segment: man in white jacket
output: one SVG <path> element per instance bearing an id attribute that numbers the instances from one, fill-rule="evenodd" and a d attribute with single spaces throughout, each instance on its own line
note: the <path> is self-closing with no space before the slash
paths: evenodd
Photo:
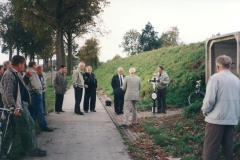
<path id="1" fill-rule="evenodd" d="M 205 137 L 203 149 L 203 160 L 217 160 L 218 156 L 219 150 L 220 145 L 222 145 L 224 155 L 227 160 L 233 160 L 233 147 L 234 125 L 238 124 L 239 119 L 240 115 L 240 82 L 238 78 L 230 72 L 232 61 L 229 56 L 222 55 L 216 58 L 216 67 L 217 73 L 211 76 L 208 82 L 207 86 L 206 93 L 203 103 L 202 110 L 205 117 L 206 124 L 205 133 Z"/>

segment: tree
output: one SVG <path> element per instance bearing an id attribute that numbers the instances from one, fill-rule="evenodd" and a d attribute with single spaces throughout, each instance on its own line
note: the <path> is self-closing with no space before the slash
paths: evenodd
<path id="1" fill-rule="evenodd" d="M 47 0 L 43 1 L 39 0 L 26 0 L 22 1 L 16 0 L 11 0 L 15 8 L 16 13 L 21 15 L 22 20 L 26 26 L 30 27 L 45 28 L 49 29 L 54 30 L 56 41 L 55 49 L 56 53 L 57 61 L 57 67 L 59 68 L 61 64 L 65 63 L 65 55 L 63 47 L 63 37 L 64 27 L 70 26 L 74 26 L 74 24 L 84 25 L 88 22 L 91 22 L 96 15 L 97 15 L 104 10 L 101 9 L 109 3 L 105 0 L 64 0 L 66 1 L 60 0 L 54 0 L 56 1 Z M 31 19 L 31 21 L 28 20 Z"/>
<path id="2" fill-rule="evenodd" d="M 169 27 L 171 28 L 167 31 L 162 33 L 161 38 L 163 44 L 162 44 L 164 47 L 171 46 L 179 45 L 179 28 L 178 30 L 177 26 L 172 26 L 174 27 Z"/>
<path id="3" fill-rule="evenodd" d="M 123 52 L 127 52 L 127 54 L 128 56 L 137 54 L 141 52 L 142 50 L 142 48 L 140 44 L 139 43 L 140 33 L 136 30 L 132 29 L 128 31 L 125 34 L 123 38 L 123 42 L 121 43 L 120 47 L 123 47 Z"/>
<path id="4" fill-rule="evenodd" d="M 99 44 L 98 40 L 94 38 L 92 38 L 87 40 L 86 39 L 85 45 L 81 47 L 80 52 L 80 54 L 79 59 L 84 62 L 85 62 L 87 66 L 88 65 L 92 66 L 93 69 L 96 69 L 97 68 L 99 63 L 100 63 L 99 60 L 99 50 L 100 52 Z"/>
<path id="5" fill-rule="evenodd" d="M 156 32 L 155 33 L 154 28 L 150 22 L 148 22 L 145 27 L 146 28 L 142 29 L 142 33 L 139 40 L 141 47 L 142 45 L 143 51 L 148 51 L 159 48 L 161 46 L 161 42 L 159 38 L 158 37 L 158 32 Z"/>
<path id="6" fill-rule="evenodd" d="M 114 60 L 121 59 L 122 57 L 118 54 L 116 55 L 111 59 Z"/>

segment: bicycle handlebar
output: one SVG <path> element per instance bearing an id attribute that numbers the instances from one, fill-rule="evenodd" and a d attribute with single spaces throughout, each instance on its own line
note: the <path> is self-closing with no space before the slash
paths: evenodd
<path id="1" fill-rule="evenodd" d="M 1 111 L 7 111 L 9 114 L 9 112 L 13 112 L 15 110 L 19 111 L 20 109 L 21 108 L 17 108 L 11 107 L 10 109 L 2 108 L 0 108 Z"/>

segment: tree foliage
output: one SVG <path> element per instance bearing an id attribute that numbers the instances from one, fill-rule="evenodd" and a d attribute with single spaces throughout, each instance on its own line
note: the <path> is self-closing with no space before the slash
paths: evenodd
<path id="1" fill-rule="evenodd" d="M 156 32 L 155 33 L 154 28 L 150 22 L 148 22 L 145 27 L 146 28 L 142 29 L 142 33 L 139 40 L 140 44 L 142 47 L 143 51 L 148 51 L 159 48 L 161 45 L 161 41 L 158 37 L 158 32 Z"/>
<path id="2" fill-rule="evenodd" d="M 100 49 L 98 40 L 94 38 L 93 38 L 86 40 L 85 45 L 81 47 L 80 51 L 80 55 L 79 57 L 80 61 L 82 61 L 86 63 L 86 65 L 89 65 L 93 67 L 93 69 L 96 69 L 98 66 L 100 62 L 99 61 L 99 53 Z"/>
<path id="3" fill-rule="evenodd" d="M 174 46 L 179 45 L 179 28 L 178 30 L 177 26 L 172 26 L 174 27 L 170 27 L 168 31 L 162 33 L 161 37 L 162 45 L 163 46 L 165 47 L 170 46 Z"/>
<path id="4" fill-rule="evenodd" d="M 97 16 L 107 4 L 107 0 L 64 0 L 66 1 L 61 0 L 57 0 L 53 1 L 49 0 L 44 1 L 38 0 L 26 0 L 22 1 L 16 0 L 11 0 L 11 1 L 15 7 L 15 11 L 19 14 L 21 14 L 21 18 L 25 26 L 38 28 L 41 36 L 42 32 L 42 28 L 49 30 L 53 30 L 55 34 L 56 42 L 55 48 L 57 60 L 57 65 L 58 69 L 61 64 L 65 63 L 65 55 L 63 45 L 63 35 L 64 29 L 71 30 L 73 34 L 77 26 L 86 24 L 93 21 L 93 18 Z M 28 20 L 31 19 L 31 21 Z"/>
<path id="5" fill-rule="evenodd" d="M 124 36 L 123 38 L 123 42 L 121 43 L 120 47 L 123 47 L 123 52 L 126 52 L 128 56 L 137 54 L 141 52 L 142 52 L 142 48 L 140 44 L 139 43 L 140 33 L 136 30 L 132 29 L 128 31 L 127 31 Z"/>

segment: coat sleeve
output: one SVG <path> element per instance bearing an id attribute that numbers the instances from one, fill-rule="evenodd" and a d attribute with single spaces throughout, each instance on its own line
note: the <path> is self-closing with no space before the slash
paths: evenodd
<path id="1" fill-rule="evenodd" d="M 56 90 L 58 83 L 58 75 L 57 72 L 53 80 L 53 86 Z"/>
<path id="2" fill-rule="evenodd" d="M 169 81 L 169 77 L 166 73 L 166 76 L 163 81 L 163 84 L 167 85 L 168 83 L 169 85 L 170 79 Z"/>
<path id="3" fill-rule="evenodd" d="M 114 90 L 115 87 L 115 76 L 113 76 L 111 81 L 111 85 Z"/>
<path id="4" fill-rule="evenodd" d="M 218 82 L 217 78 L 211 77 L 208 82 L 206 90 L 206 94 L 203 101 L 203 105 L 201 109 L 202 109 L 204 115 L 206 115 L 210 113 L 213 109 L 215 105 L 216 101 L 217 94 L 218 90 Z"/>

